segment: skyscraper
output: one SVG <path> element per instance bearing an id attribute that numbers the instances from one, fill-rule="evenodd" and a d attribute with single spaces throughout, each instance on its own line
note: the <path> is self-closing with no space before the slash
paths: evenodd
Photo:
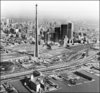
<path id="1" fill-rule="evenodd" d="M 55 40 L 57 43 L 60 39 L 61 38 L 60 27 L 55 27 Z"/>
<path id="2" fill-rule="evenodd" d="M 64 39 L 65 37 L 66 34 L 67 36 L 67 24 L 62 24 L 61 27 L 61 39 Z"/>
<path id="3" fill-rule="evenodd" d="M 73 28 L 72 23 L 68 23 L 67 32 L 67 36 L 70 41 L 73 37 Z"/>

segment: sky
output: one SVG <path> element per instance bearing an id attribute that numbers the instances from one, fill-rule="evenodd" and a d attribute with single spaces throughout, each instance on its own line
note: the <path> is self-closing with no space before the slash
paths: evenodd
<path id="1" fill-rule="evenodd" d="M 30 18 L 35 16 L 35 4 L 38 4 L 38 17 L 45 17 L 43 18 L 47 17 L 60 18 L 66 18 L 81 19 L 90 19 L 99 20 L 99 1 L 1 1 L 1 17 L 25 17 Z"/>

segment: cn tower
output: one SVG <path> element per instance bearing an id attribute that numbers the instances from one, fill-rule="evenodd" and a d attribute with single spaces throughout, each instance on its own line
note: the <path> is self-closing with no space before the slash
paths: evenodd
<path id="1" fill-rule="evenodd" d="M 36 3 L 36 12 L 35 25 L 35 41 L 36 39 L 35 46 L 35 57 L 38 57 L 38 25 L 37 18 L 38 20 L 37 15 L 37 7 L 38 5 Z"/>

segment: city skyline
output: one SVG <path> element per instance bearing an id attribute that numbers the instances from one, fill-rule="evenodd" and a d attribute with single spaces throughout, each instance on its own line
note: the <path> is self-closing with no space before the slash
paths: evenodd
<path id="1" fill-rule="evenodd" d="M 27 18 L 31 18 L 35 17 L 35 4 L 38 4 L 38 17 L 41 18 L 61 18 L 66 19 L 64 18 L 75 19 L 83 19 L 94 20 L 98 21 L 99 19 L 99 1 L 1 1 L 1 17 L 8 17 Z"/>

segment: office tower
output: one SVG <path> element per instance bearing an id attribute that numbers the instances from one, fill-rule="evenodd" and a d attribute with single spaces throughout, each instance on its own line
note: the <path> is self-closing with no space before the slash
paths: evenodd
<path id="1" fill-rule="evenodd" d="M 69 40 L 71 40 L 73 36 L 73 32 L 72 23 L 68 23 L 67 32 L 67 36 Z"/>
<path id="2" fill-rule="evenodd" d="M 57 43 L 60 39 L 61 34 L 60 31 L 60 27 L 55 27 L 55 40 Z"/>
<path id="3" fill-rule="evenodd" d="M 62 24 L 61 27 L 61 39 L 64 39 L 65 37 L 66 34 L 67 36 L 67 24 Z"/>

